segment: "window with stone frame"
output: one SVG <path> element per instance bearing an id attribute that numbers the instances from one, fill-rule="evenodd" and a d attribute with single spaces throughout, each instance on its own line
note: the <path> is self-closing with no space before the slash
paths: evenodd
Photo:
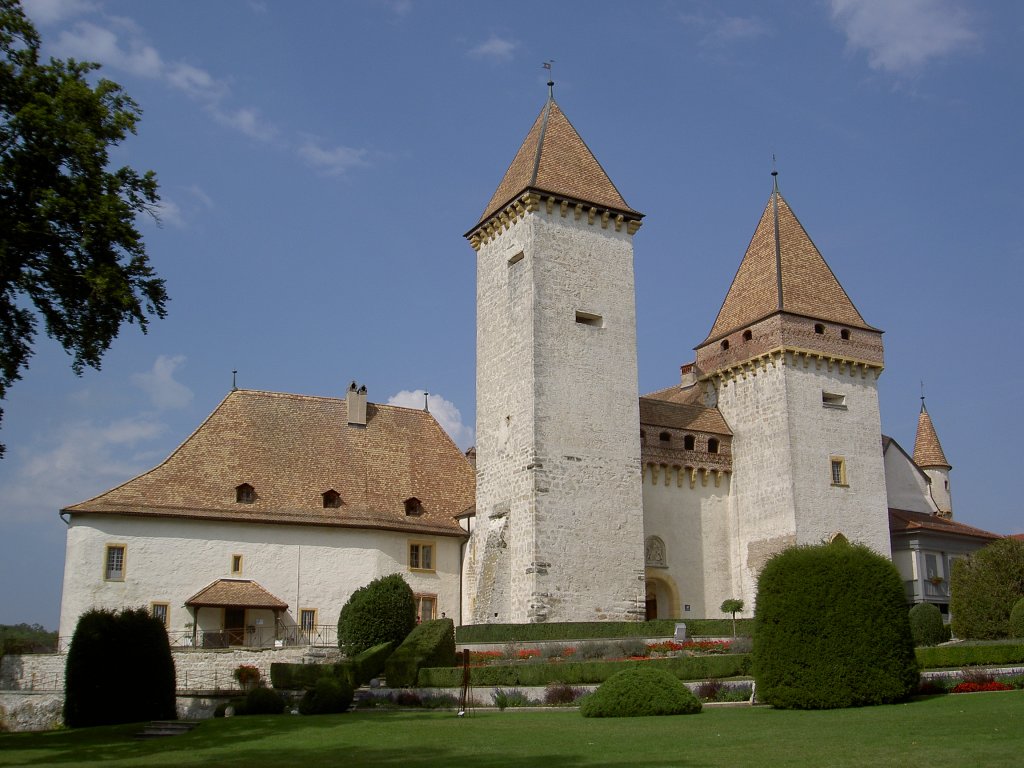
<path id="1" fill-rule="evenodd" d="M 832 486 L 839 487 L 848 487 L 845 459 L 843 457 L 833 456 L 830 460 L 831 482 Z"/>
<path id="2" fill-rule="evenodd" d="M 122 544 L 112 544 L 106 546 L 104 558 L 104 579 L 108 581 L 123 581 L 125 576 L 126 546 Z"/>
<path id="3" fill-rule="evenodd" d="M 169 604 L 165 602 L 153 602 L 150 609 L 152 617 L 158 619 L 163 624 L 166 629 L 169 625 Z"/>
<path id="4" fill-rule="evenodd" d="M 423 594 L 415 593 L 414 597 L 416 605 L 416 612 L 417 622 L 433 620 L 436 616 L 437 594 Z"/>
<path id="5" fill-rule="evenodd" d="M 408 562 L 410 570 L 417 571 L 435 571 L 434 558 L 434 545 L 430 542 L 414 541 L 409 543 L 408 552 Z"/>

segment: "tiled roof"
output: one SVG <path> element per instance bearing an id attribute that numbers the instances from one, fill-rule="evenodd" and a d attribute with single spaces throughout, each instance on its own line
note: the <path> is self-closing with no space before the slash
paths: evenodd
<path id="1" fill-rule="evenodd" d="M 907 533 L 924 531 L 963 536 L 975 538 L 992 540 L 1001 538 L 1000 535 L 932 514 L 893 509 L 889 509 L 889 525 L 891 533 Z"/>
<path id="2" fill-rule="evenodd" d="M 586 202 L 636 216 L 641 215 L 629 207 L 606 173 L 553 98 L 549 98 L 526 137 L 498 187 L 485 209 L 479 223 L 484 222 L 523 192 L 529 189 L 561 196 L 581 202 Z"/>
<path id="3" fill-rule="evenodd" d="M 201 426 L 159 466 L 101 495 L 66 509 L 70 513 L 97 513 L 369 528 L 458 536 L 466 535 L 453 518 L 475 503 L 475 477 L 471 464 L 428 412 L 394 406 L 367 404 L 367 426 L 349 426 L 346 400 L 237 389 L 228 395 Z M 236 502 L 236 487 L 249 483 L 256 493 L 251 503 Z M 404 501 L 414 496 L 422 502 L 422 514 L 407 516 Z M 323 494 L 331 489 L 341 495 L 340 507 L 324 508 Z"/>
<path id="4" fill-rule="evenodd" d="M 716 339 L 777 312 L 784 312 L 872 330 L 859 313 L 786 201 L 776 189 L 772 193 L 711 330 L 705 342 Z"/>
<path id="5" fill-rule="evenodd" d="M 642 425 L 651 425 L 725 435 L 733 435 L 720 410 L 699 404 L 693 392 L 697 387 L 683 388 L 676 386 L 640 397 L 640 421 Z"/>
<path id="6" fill-rule="evenodd" d="M 185 601 L 185 605 L 201 607 L 231 607 L 262 608 L 284 610 L 288 609 L 288 604 L 273 595 L 255 581 L 240 579 L 221 579 L 212 583 L 190 598 Z"/>
<path id="7" fill-rule="evenodd" d="M 947 461 L 930 417 L 923 403 L 922 404 L 916 434 L 913 458 L 916 464 L 921 467 L 943 467 L 951 470 L 951 466 Z"/>

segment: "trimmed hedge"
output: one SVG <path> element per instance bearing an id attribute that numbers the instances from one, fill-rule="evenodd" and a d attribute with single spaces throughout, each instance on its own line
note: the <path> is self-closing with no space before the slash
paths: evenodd
<path id="1" fill-rule="evenodd" d="M 679 657 L 642 660 L 541 663 L 520 662 L 512 664 L 470 667 L 471 685 L 483 687 L 496 686 L 544 686 L 553 682 L 569 684 L 599 684 L 621 671 L 642 665 L 664 670 L 681 680 L 694 680 L 746 676 L 750 674 L 751 662 L 749 653 L 698 657 Z M 420 669 L 417 679 L 418 687 L 459 687 L 462 682 L 462 669 L 458 667 Z"/>
<path id="2" fill-rule="evenodd" d="M 779 708 L 827 709 L 897 702 L 906 698 L 916 689 L 919 677 L 902 580 L 890 560 L 861 545 L 852 545 L 838 539 L 826 545 L 792 547 L 773 556 L 764 567 L 758 581 L 753 659 L 758 698 Z"/>
<path id="3" fill-rule="evenodd" d="M 585 698 L 580 705 L 580 713 L 585 717 L 644 717 L 652 715 L 694 715 L 701 711 L 701 703 L 681 681 L 664 670 L 644 664 L 635 664 L 630 668 L 617 672 L 602 683 L 601 687 Z"/>
<path id="4" fill-rule="evenodd" d="M 405 640 L 387 659 L 384 667 L 387 684 L 393 688 L 416 686 L 418 670 L 427 667 L 452 667 L 456 664 L 455 651 L 454 624 L 452 620 L 447 618 L 425 621 L 418 625 Z"/>
<path id="5" fill-rule="evenodd" d="M 379 676 L 384 669 L 385 663 L 392 653 L 394 645 L 391 641 L 387 641 L 366 650 L 352 658 L 349 662 L 351 666 L 351 678 L 354 686 L 364 685 L 374 678 Z"/>
<path id="6" fill-rule="evenodd" d="M 271 683 L 274 689 L 283 690 L 308 690 L 314 688 L 318 680 L 323 677 L 330 677 L 337 678 L 346 682 L 351 686 L 354 680 L 351 662 L 342 662 L 335 664 L 308 664 L 273 662 L 270 671 Z"/>
<path id="7" fill-rule="evenodd" d="M 582 622 L 462 625 L 456 629 L 456 639 L 459 644 L 482 643 L 561 641 L 633 637 L 648 638 L 673 637 L 676 623 L 686 623 L 688 637 L 728 637 L 733 635 L 732 619 L 663 619 L 643 622 Z M 736 619 L 738 636 L 753 636 L 753 619 Z"/>
<path id="8" fill-rule="evenodd" d="M 950 608 L 953 632 L 959 639 L 998 639 L 1008 637 L 1010 630 L 1009 619 L 1012 608 L 1016 602 L 1024 597 L 1024 541 L 1007 538 L 994 541 L 965 558 L 959 558 L 953 561 Z"/>
<path id="9" fill-rule="evenodd" d="M 918 648 L 915 652 L 919 665 L 926 669 L 983 665 L 1019 664 L 1024 662 L 1024 642 L 1017 641 L 997 644 L 969 645 L 964 644 Z"/>
<path id="10" fill-rule="evenodd" d="M 64 715 L 65 724 L 71 728 L 136 722 L 144 720 L 176 720 L 175 667 L 164 625 L 142 608 L 118 612 L 94 609 L 82 614 L 77 624 L 66 659 Z"/>
<path id="11" fill-rule="evenodd" d="M 416 603 L 412 590 L 400 574 L 393 574 L 374 580 L 354 592 L 341 610 L 338 625 L 338 646 L 349 655 L 353 656 L 381 643 L 391 641 L 397 646 L 403 642 L 416 625 Z"/>
<path id="12" fill-rule="evenodd" d="M 1014 604 L 1011 611 L 1009 623 L 1010 625 L 1010 636 L 1013 638 L 1024 638 L 1024 596 Z"/>
<path id="13" fill-rule="evenodd" d="M 318 679 L 314 687 L 303 695 L 298 708 L 301 715 L 335 714 L 346 712 L 351 706 L 354 696 L 353 687 L 345 680 L 326 676 Z"/>
<path id="14" fill-rule="evenodd" d="M 264 687 L 258 687 L 248 692 L 245 698 L 244 711 L 235 710 L 238 715 L 263 715 L 268 714 L 275 715 L 283 713 L 285 705 L 283 697 L 275 690 Z"/>
<path id="15" fill-rule="evenodd" d="M 918 603 L 911 608 L 908 615 L 911 631 L 915 646 L 932 646 L 944 642 L 949 639 L 949 632 L 943 621 L 941 611 L 936 605 L 928 603 Z"/>

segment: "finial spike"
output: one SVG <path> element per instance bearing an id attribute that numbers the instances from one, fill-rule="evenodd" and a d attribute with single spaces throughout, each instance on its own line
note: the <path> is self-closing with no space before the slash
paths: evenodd
<path id="1" fill-rule="evenodd" d="M 923 379 L 920 382 L 921 396 L 920 394 L 921 404 L 922 410 L 925 410 L 925 389 Z"/>
<path id="2" fill-rule="evenodd" d="M 237 384 L 237 370 L 232 370 L 232 391 L 236 391 L 238 389 Z"/>
<path id="3" fill-rule="evenodd" d="M 424 391 L 424 411 L 428 413 L 429 413 L 429 402 L 428 398 L 429 396 L 429 392 Z"/>
<path id="4" fill-rule="evenodd" d="M 773 178 L 773 189 L 776 194 L 778 191 L 778 173 L 776 165 L 776 155 L 772 152 L 772 168 L 771 175 Z"/>

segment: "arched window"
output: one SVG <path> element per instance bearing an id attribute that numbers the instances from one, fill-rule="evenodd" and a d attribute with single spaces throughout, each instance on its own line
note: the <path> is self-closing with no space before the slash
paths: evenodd
<path id="1" fill-rule="evenodd" d="M 325 508 L 340 508 L 342 505 L 342 500 L 340 495 L 337 491 L 330 489 L 322 494 L 323 506 Z"/>
<path id="2" fill-rule="evenodd" d="M 748 342 L 752 340 L 752 331 L 748 329 L 743 332 L 742 338 L 744 342 Z"/>
<path id="3" fill-rule="evenodd" d="M 684 450 L 695 450 L 695 435 L 684 435 Z"/>
<path id="4" fill-rule="evenodd" d="M 825 333 L 825 325 L 818 323 L 814 327 L 814 332 L 820 335 Z"/>
<path id="5" fill-rule="evenodd" d="M 719 452 L 719 440 L 715 438 L 709 438 L 708 443 L 708 452 L 711 453 L 715 453 L 715 454 Z"/>
<path id="6" fill-rule="evenodd" d="M 849 340 L 851 336 L 851 333 L 849 329 L 843 328 L 845 329 L 841 329 L 840 335 L 842 340 Z"/>
<path id="7" fill-rule="evenodd" d="M 720 346 L 722 350 L 728 350 L 729 348 L 729 342 L 727 339 L 722 341 Z"/>
<path id="8" fill-rule="evenodd" d="M 236 503 L 253 503 L 255 500 L 255 490 L 253 486 L 247 483 L 244 483 L 236 486 Z"/>

